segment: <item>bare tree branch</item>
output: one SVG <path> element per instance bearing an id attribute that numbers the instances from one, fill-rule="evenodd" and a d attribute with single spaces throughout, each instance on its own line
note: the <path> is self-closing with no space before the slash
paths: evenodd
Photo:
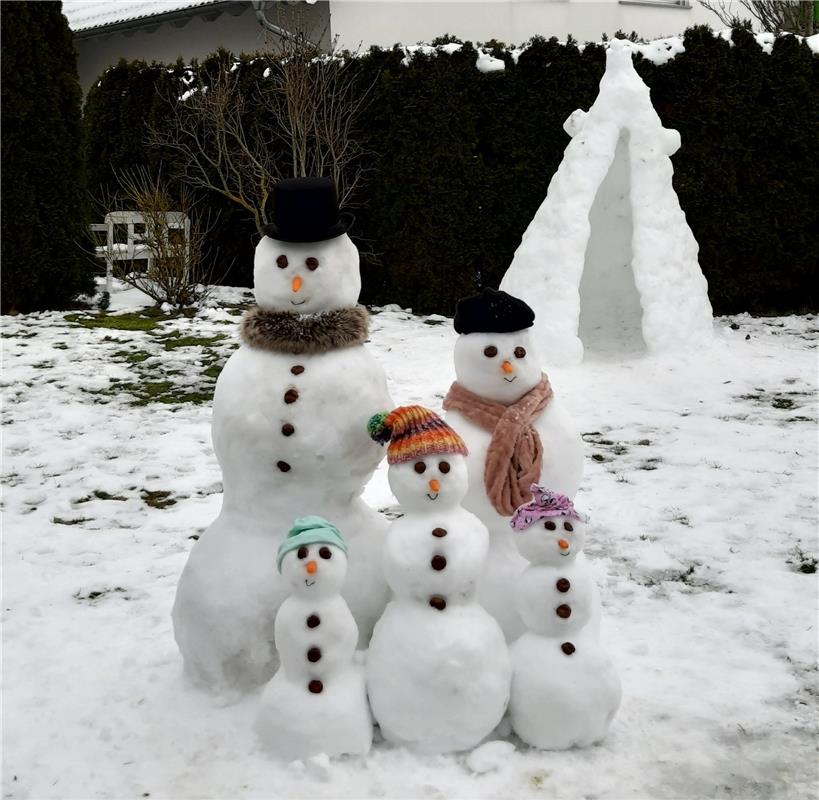
<path id="1" fill-rule="evenodd" d="M 719 0 L 699 0 L 701 5 L 716 14 L 720 21 L 728 27 L 737 27 L 742 25 L 741 11 L 737 14 L 733 9 L 734 2 L 750 16 L 763 31 L 778 33 L 784 32 L 797 34 L 808 37 L 816 33 L 815 14 L 815 3 L 808 0 L 730 0 L 726 3 Z"/>

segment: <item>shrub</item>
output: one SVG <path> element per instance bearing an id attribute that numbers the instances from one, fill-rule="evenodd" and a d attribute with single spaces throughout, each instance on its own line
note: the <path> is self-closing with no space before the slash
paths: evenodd
<path id="1" fill-rule="evenodd" d="M 93 269 L 79 249 L 86 232 L 83 165 L 80 152 L 81 119 L 80 112 L 81 94 L 71 33 L 58 3 L 18 2 L 4 6 L 2 25 L 2 149 L 3 180 L 2 203 L 2 309 L 23 311 L 61 307 L 93 288 Z"/>

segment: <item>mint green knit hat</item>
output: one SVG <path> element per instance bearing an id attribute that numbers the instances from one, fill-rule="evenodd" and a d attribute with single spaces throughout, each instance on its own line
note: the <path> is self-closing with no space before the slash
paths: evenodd
<path id="1" fill-rule="evenodd" d="M 287 553 L 304 545 L 321 543 L 334 546 L 346 553 L 348 548 L 338 528 L 324 518 L 314 515 L 296 518 L 286 538 L 279 545 L 277 553 L 277 568 L 280 573 L 283 558 Z"/>

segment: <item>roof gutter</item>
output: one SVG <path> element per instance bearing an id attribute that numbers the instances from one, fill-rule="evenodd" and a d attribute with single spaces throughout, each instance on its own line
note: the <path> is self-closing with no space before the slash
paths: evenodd
<path id="1" fill-rule="evenodd" d="M 244 3 L 238 3 L 231 0 L 220 0 L 220 2 L 207 3 L 122 21 L 84 29 L 72 32 L 75 40 L 81 40 L 105 36 L 116 33 L 134 33 L 138 30 L 145 30 L 151 32 L 166 22 L 181 27 L 196 16 L 200 16 L 207 20 L 212 21 L 225 12 L 235 16 L 244 12 L 246 7 Z"/>

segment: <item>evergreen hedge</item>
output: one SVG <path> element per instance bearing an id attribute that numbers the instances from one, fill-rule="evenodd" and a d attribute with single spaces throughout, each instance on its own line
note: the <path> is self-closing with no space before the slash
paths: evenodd
<path id="1" fill-rule="evenodd" d="M 4 4 L 2 22 L 2 309 L 20 311 L 64 307 L 80 293 L 93 290 L 93 268 L 80 249 L 86 230 L 85 188 L 81 152 L 81 95 L 72 36 L 58 2 L 18 2 Z"/>
<path id="2" fill-rule="evenodd" d="M 364 302 L 377 304 L 396 303 L 420 312 L 452 313 L 457 299 L 480 286 L 498 283 L 545 193 L 569 140 L 561 126 L 571 111 L 592 105 L 606 64 L 603 47 L 535 38 L 516 62 L 496 43 L 493 52 L 507 63 L 504 71 L 484 74 L 475 69 L 476 51 L 469 42 L 452 55 L 416 55 L 406 67 L 402 50 L 374 48 L 357 61 L 362 86 L 374 85 L 374 95 L 363 125 L 372 155 L 368 180 L 357 197 L 355 234 L 363 251 Z M 673 158 L 676 191 L 700 246 L 700 258 L 715 313 L 781 313 L 815 310 L 819 305 L 817 254 L 819 247 L 819 161 L 814 153 L 819 136 L 819 60 L 794 37 L 778 37 L 769 56 L 748 32 L 736 29 L 731 42 L 715 37 L 707 27 L 695 27 L 684 34 L 685 52 L 661 66 L 637 57 L 636 68 L 651 89 L 652 100 L 665 126 L 680 130 L 683 146 Z M 98 183 L 112 182 L 111 170 L 162 158 L 141 145 L 146 107 L 157 121 L 165 111 L 152 84 L 179 78 L 184 66 L 158 67 L 124 62 L 104 74 L 88 96 L 85 115 L 89 168 Z M 234 264 L 225 281 L 251 285 L 254 228 L 240 211 L 227 208 L 221 198 L 210 199 L 223 213 L 219 235 L 220 258 Z M 242 88 L 248 93 L 264 71 L 264 57 L 242 57 Z"/>

